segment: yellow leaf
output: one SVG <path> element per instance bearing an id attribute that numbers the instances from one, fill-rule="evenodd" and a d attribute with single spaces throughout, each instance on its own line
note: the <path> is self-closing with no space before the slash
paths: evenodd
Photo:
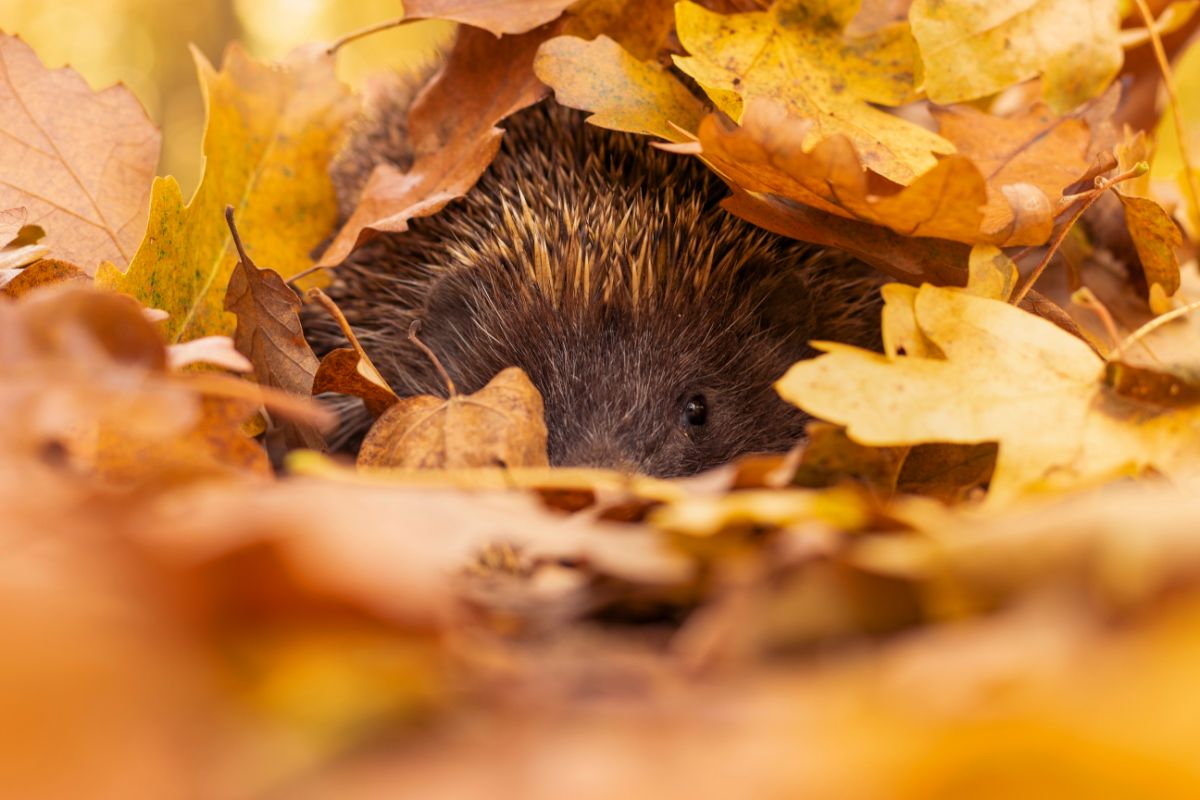
<path id="1" fill-rule="evenodd" d="M 674 58 L 677 66 L 703 86 L 718 108 L 740 121 L 745 101 L 752 97 L 770 98 L 781 104 L 789 114 L 815 123 L 804 142 L 805 149 L 837 133 L 851 140 L 865 166 L 898 183 L 906 184 L 935 165 L 935 155 L 955 152 L 952 143 L 914 124 L 874 108 L 870 103 L 899 104 L 917 98 L 912 85 L 913 47 L 906 25 L 890 25 L 867 37 L 847 38 L 842 31 L 859 6 L 851 0 L 828 0 L 821 8 L 794 0 L 780 0 L 768 11 L 726 15 L 713 13 L 690 1 L 676 5 L 677 35 L 690 56 Z"/>
<path id="2" fill-rule="evenodd" d="M 1042 75 L 1044 100 L 1056 110 L 1065 111 L 1105 90 L 1124 62 L 1118 35 L 1119 25 L 1118 0 L 915 0 L 910 12 L 911 29 L 920 49 L 924 80 L 922 87 L 934 103 L 947 104 L 988 96 L 1027 79 Z"/>
<path id="3" fill-rule="evenodd" d="M 825 342 L 822 357 L 794 365 L 776 386 L 784 398 L 817 416 L 846 426 L 851 438 L 865 445 L 891 446 L 934 442 L 969 443 L 998 442 L 1000 447 L 989 496 L 993 503 L 1038 489 L 1066 489 L 1090 484 L 1151 467 L 1171 476 L 1200 473 L 1200 406 L 1170 408 L 1119 396 L 1104 384 L 1104 363 L 1085 343 L 1051 323 L 1003 303 L 956 290 L 927 286 L 887 300 L 911 305 L 912 319 L 937 352 L 891 357 Z"/>
<path id="4" fill-rule="evenodd" d="M 230 48 L 219 73 L 197 52 L 196 61 L 208 102 L 208 121 L 204 139 L 205 172 L 197 191 L 185 207 L 178 183 L 171 177 L 155 180 L 148 232 L 126 274 L 106 263 L 97 274 L 97 283 L 130 294 L 147 306 L 168 311 L 165 332 L 170 343 L 216 334 L 233 334 L 235 317 L 222 309 L 226 287 L 238 257 L 223 216 L 225 206 L 233 205 L 243 235 L 252 245 L 253 254 L 287 278 L 311 266 L 310 252 L 327 236 L 337 218 L 334 191 L 327 168 L 340 143 L 342 127 L 355 108 L 347 89 L 334 78 L 332 58 L 322 53 L 297 51 L 279 66 L 255 61 L 236 45 Z"/>
<path id="5" fill-rule="evenodd" d="M 602 128 L 653 135 L 672 141 L 685 141 L 679 130 L 694 131 L 704 113 L 704 105 L 682 83 L 657 64 L 640 61 L 607 36 L 601 36 L 590 42 L 576 37 L 564 36 L 547 41 L 539 49 L 533 66 L 538 78 L 552 88 L 559 103 L 593 112 L 588 121 Z"/>
<path id="6" fill-rule="evenodd" d="M 1154 134 L 1156 149 L 1151 174 L 1152 181 L 1177 183 L 1183 198 L 1185 211 L 1180 215 L 1188 226 L 1188 233 L 1194 238 L 1200 235 L 1200 163 L 1195 162 L 1200 156 L 1200 41 L 1196 41 L 1186 50 L 1174 67 L 1177 97 L 1187 153 L 1192 160 L 1189 176 L 1180 142 L 1173 110 L 1168 104 Z"/>

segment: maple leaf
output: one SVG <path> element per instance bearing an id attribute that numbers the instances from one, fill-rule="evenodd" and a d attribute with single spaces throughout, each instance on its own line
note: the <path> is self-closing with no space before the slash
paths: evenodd
<path id="1" fill-rule="evenodd" d="M 1119 23 L 1118 0 L 914 0 L 909 17 L 922 62 L 922 87 L 934 103 L 947 104 L 989 96 L 1017 83 L 1041 75 L 1044 96 L 1051 107 L 1062 112 L 1102 92 L 1119 72 L 1124 55 L 1118 38 Z"/>
<path id="2" fill-rule="evenodd" d="M 123 265 L 129 262 L 145 229 L 150 187 L 159 154 L 161 136 L 131 92 L 123 86 L 115 86 L 94 93 L 80 75 L 70 69 L 47 70 L 29 46 L 13 36 L 0 34 L 0 131 L 4 132 L 5 146 L 0 149 L 0 207 L 25 206 L 32 221 L 47 229 L 46 244 L 56 257 L 80 265 L 91 274 L 104 259 Z"/>
<path id="3" fill-rule="evenodd" d="M 251 360 L 256 381 L 304 397 L 312 396 L 313 382 L 319 363 L 304 335 L 299 316 L 301 300 L 276 271 L 268 269 L 259 269 L 247 255 L 234 221 L 232 207 L 227 207 L 226 216 L 239 260 L 230 278 L 224 304 L 225 310 L 233 312 L 238 320 L 233 339 L 239 351 Z M 325 440 L 314 427 L 284 420 L 280 427 L 288 446 L 324 450 Z"/>
<path id="4" fill-rule="evenodd" d="M 791 115 L 814 123 L 802 141 L 805 149 L 837 133 L 850 139 L 865 166 L 902 185 L 935 166 L 935 155 L 954 152 L 953 144 L 921 127 L 873 107 L 871 103 L 899 104 L 915 98 L 912 88 L 912 45 L 905 26 L 888 26 L 883 33 L 857 40 L 845 40 L 841 31 L 857 9 L 858 2 L 829 2 L 814 10 L 798 0 L 778 0 L 769 11 L 730 15 L 713 14 L 693 2 L 680 2 L 676 8 L 678 37 L 690 56 L 674 58 L 677 66 L 703 86 L 717 107 L 736 120 L 742 119 L 744 102 L 753 96 L 775 100 Z"/>
<path id="5" fill-rule="evenodd" d="M 593 112 L 587 121 L 603 128 L 657 136 L 672 141 L 687 141 L 686 132 L 695 130 L 705 111 L 703 103 L 660 65 L 639 60 L 613 40 L 603 35 L 589 42 L 573 36 L 557 37 L 546 42 L 539 49 L 533 66 L 538 78 L 554 90 L 556 100 L 564 105 Z"/>
<path id="6" fill-rule="evenodd" d="M 794 365 L 776 386 L 783 397 L 815 415 L 846 426 L 851 438 L 865 445 L 890 446 L 935 442 L 970 444 L 994 441 L 1000 445 L 988 499 L 998 503 L 1022 492 L 1087 485 L 1152 467 L 1166 474 L 1182 476 L 1200 471 L 1200 408 L 1141 403 L 1118 395 L 1105 384 L 1105 364 L 1088 345 L 1056 326 L 1002 302 L 928 285 L 886 297 L 888 303 L 911 303 L 912 320 L 940 357 L 878 355 L 850 347 L 822 342 L 823 356 Z"/>
<path id="7" fill-rule="evenodd" d="M 296 51 L 280 66 L 254 61 L 238 46 L 229 47 L 219 73 L 195 50 L 197 67 L 208 103 L 208 119 L 204 140 L 205 172 L 195 193 L 185 207 L 178 183 L 171 177 L 155 180 L 148 232 L 127 272 L 122 273 L 111 264 L 101 265 L 96 284 L 128 293 L 147 306 L 167 310 L 166 337 L 172 343 L 207 335 L 233 333 L 236 319 L 222 308 L 227 284 L 238 258 L 223 218 L 223 209 L 232 203 L 244 232 L 259 257 L 270 262 L 283 277 L 290 277 L 311 266 L 310 252 L 322 241 L 336 220 L 335 192 L 327 171 L 355 105 L 346 88 L 334 77 L 332 57 L 319 50 Z"/>
<path id="8" fill-rule="evenodd" d="M 381 233 L 398 233 L 407 230 L 409 219 L 432 215 L 473 187 L 498 151 L 503 133 L 496 125 L 507 116 L 542 99 L 547 91 L 533 73 L 532 62 L 538 47 L 552 32 L 542 28 L 522 35 L 496 39 L 481 30 L 461 28 L 442 71 L 414 102 L 409 114 L 409 135 L 416 158 L 407 173 L 388 163 L 377 164 L 363 189 L 355 209 L 317 263 L 328 268 L 341 263 L 350 252 Z"/>

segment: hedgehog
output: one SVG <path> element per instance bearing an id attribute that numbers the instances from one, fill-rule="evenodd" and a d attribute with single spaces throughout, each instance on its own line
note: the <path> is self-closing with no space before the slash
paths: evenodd
<path id="1" fill-rule="evenodd" d="M 600 467 L 664 477 L 691 475 L 747 454 L 785 451 L 803 438 L 807 416 L 781 399 L 772 386 L 792 363 L 815 355 L 810 340 L 833 340 L 877 349 L 880 277 L 872 268 L 842 253 L 769 233 L 727 213 L 719 204 L 729 190 L 701 161 L 660 151 L 645 138 L 591 126 L 581 113 L 547 100 L 507 118 L 500 151 L 473 189 L 432 217 L 413 220 L 405 233 L 380 236 L 357 250 L 335 270 L 331 293 L 388 383 L 401 395 L 441 394 L 445 383 L 407 335 L 413 321 L 461 392 L 476 392 L 506 366 L 523 368 L 543 396 L 550 465 Z M 372 168 L 385 160 L 407 170 L 413 159 L 405 133 L 411 89 L 398 85 L 381 94 L 332 169 L 342 218 L 347 219 Z M 333 324 L 319 315 L 306 314 L 306 331 L 318 354 L 344 344 Z M 372 420 L 360 405 L 343 413 L 339 443 L 352 449 Z"/>

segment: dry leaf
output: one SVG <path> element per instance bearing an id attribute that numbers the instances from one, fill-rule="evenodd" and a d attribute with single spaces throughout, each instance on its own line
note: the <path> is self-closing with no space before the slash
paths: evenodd
<path id="1" fill-rule="evenodd" d="M 1149 196 L 1150 180 L 1148 174 L 1144 179 L 1119 183 L 1114 188 L 1125 212 L 1125 223 L 1138 255 L 1148 288 L 1158 285 L 1167 296 L 1174 295 L 1180 288 L 1180 266 L 1177 250 L 1183 243 L 1182 232 L 1164 209 Z M 1117 147 L 1118 169 L 1123 173 L 1141 162 L 1149 164 L 1152 158 L 1143 131 L 1134 135 L 1127 129 L 1125 140 Z"/>
<path id="2" fill-rule="evenodd" d="M 322 358 L 316 373 L 312 391 L 314 395 L 330 392 L 360 397 L 374 417 L 378 418 L 399 399 L 365 354 L 351 348 L 342 348 L 330 352 Z"/>
<path id="3" fill-rule="evenodd" d="M 170 369 L 177 370 L 196 364 L 207 364 L 235 372 L 252 372 L 254 368 L 253 364 L 237 350 L 232 339 L 225 336 L 211 336 L 167 346 L 167 364 Z"/>
<path id="4" fill-rule="evenodd" d="M 236 314 L 238 324 L 233 338 L 238 350 L 251 361 L 256 382 L 307 398 L 313 394 L 313 384 L 319 363 L 304 335 L 299 316 L 301 300 L 276 271 L 268 269 L 259 269 L 247 255 L 233 220 L 232 209 L 228 207 L 226 214 L 239 259 L 230 278 L 223 308 Z M 324 450 L 325 439 L 311 426 L 284 421 L 279 425 L 288 446 Z"/>
<path id="5" fill-rule="evenodd" d="M 130 294 L 147 306 L 167 310 L 166 336 L 172 343 L 214 334 L 233 334 L 236 319 L 222 307 L 227 285 L 238 258 L 222 215 L 225 207 L 233 203 L 243 234 L 253 243 L 256 254 L 287 278 L 313 265 L 309 253 L 326 237 L 336 218 L 335 192 L 327 171 L 355 105 L 346 89 L 334 76 L 332 57 L 321 51 L 296 51 L 281 66 L 254 61 L 237 45 L 228 49 L 221 71 L 216 73 L 197 50 L 194 54 L 209 104 L 205 139 L 205 175 L 187 206 L 173 177 L 155 180 L 151 216 L 147 236 L 126 273 L 105 264 L 97 275 L 97 284 Z"/>
<path id="6" fill-rule="evenodd" d="M 612 39 L 637 60 L 646 62 L 657 61 L 674 36 L 674 0 L 582 0 L 569 8 L 562 31 L 564 35 L 590 40 L 602 35 Z"/>
<path id="7" fill-rule="evenodd" d="M 350 252 L 381 233 L 397 233 L 406 230 L 408 219 L 431 215 L 472 188 L 497 153 L 503 131 L 495 126 L 509 115 L 540 100 L 547 91 L 533 74 L 532 65 L 538 46 L 553 32 L 542 28 L 523 35 L 498 39 L 480 30 L 462 28 L 441 72 L 422 92 L 409 112 L 409 132 L 416 159 L 406 173 L 387 163 L 378 165 L 364 187 L 355 210 L 318 261 L 321 266 L 334 266 L 342 262 Z"/>
<path id="8" fill-rule="evenodd" d="M 405 19 L 446 19 L 487 30 L 498 37 L 504 34 L 522 34 L 558 18 L 566 8 L 572 5 L 577 0 L 404 0 Z"/>
<path id="9" fill-rule="evenodd" d="M 543 466 L 547 464 L 546 434 L 542 396 L 522 370 L 511 367 L 502 371 L 482 389 L 472 395 L 457 395 L 452 388 L 449 400 L 428 396 L 402 398 L 384 412 L 367 434 L 358 456 L 359 466 L 443 469 L 504 465 L 510 467 Z"/>
<path id="10" fill-rule="evenodd" d="M 0 122 L 7 142 L 0 150 L 0 208 L 19 205 L 28 209 L 30 220 L 49 231 L 44 243 L 55 257 L 80 265 L 91 274 L 106 259 L 124 267 L 132 258 L 145 229 L 150 188 L 159 154 L 160 135 L 134 96 L 124 86 L 116 86 L 94 93 L 77 73 L 68 68 L 47 71 L 29 46 L 13 36 L 0 35 L 0 58 L 4 66 L 0 80 Z"/>
<path id="11" fill-rule="evenodd" d="M 937 441 L 966 444 L 999 442 L 999 451 L 988 499 L 997 504 L 1020 493 L 1087 486 L 1123 475 L 1135 475 L 1150 467 L 1168 475 L 1182 477 L 1200 472 L 1200 407 L 1174 408 L 1124 399 L 1105 387 L 1104 364 L 1088 345 L 1057 327 L 1009 305 L 955 290 L 924 286 L 907 297 L 888 297 L 888 303 L 911 302 L 912 314 L 921 333 L 935 346 L 942 357 L 903 356 L 894 358 L 823 342 L 824 356 L 794 365 L 776 386 L 785 398 L 821 418 L 844 425 L 854 441 L 875 446 L 895 446 Z"/>
<path id="12" fill-rule="evenodd" d="M 689 92 L 686 87 L 659 64 L 639 60 L 605 35 L 589 42 L 569 35 L 550 39 L 540 47 L 533 66 L 538 78 L 554 90 L 556 100 L 563 105 L 593 112 L 587 121 L 600 127 L 656 136 L 672 141 L 687 141 L 686 132 L 694 131 L 705 111 L 703 103 Z"/>
<path id="13" fill-rule="evenodd" d="M 1176 124 L 1175 111 L 1168 105 L 1154 130 L 1155 155 L 1151 176 L 1156 185 L 1162 183 L 1173 185 L 1183 203 L 1178 215 L 1193 240 L 1200 236 L 1200 163 L 1196 163 L 1200 156 L 1200 41 L 1196 41 L 1187 48 L 1174 67 L 1180 122 Z M 1185 141 L 1181 145 L 1178 129 L 1181 124 Z M 1190 164 L 1183 158 L 1183 147 L 1187 148 Z"/>
<path id="14" fill-rule="evenodd" d="M 18 298 L 40 287 L 68 282 L 75 283 L 90 283 L 90 279 L 84 270 L 72 264 L 55 259 L 41 259 L 19 271 L 8 281 L 0 284 L 0 293 L 11 298 Z"/>
<path id="15" fill-rule="evenodd" d="M 1046 103 L 1061 113 L 1102 92 L 1118 73 L 1124 56 L 1118 39 L 1119 20 L 1117 0 L 915 0 L 910 13 L 912 32 L 920 48 L 924 89 L 932 101 L 941 105 L 989 96 L 1017 83 L 1041 75 Z"/>
<path id="16" fill-rule="evenodd" d="M 954 153 L 954 145 L 930 131 L 873 107 L 871 103 L 899 104 L 915 98 L 912 86 L 913 46 L 906 26 L 890 26 L 880 33 L 857 40 L 844 39 L 842 31 L 857 9 L 857 1 L 825 3 L 824 13 L 810 12 L 801 0 L 779 0 L 770 11 L 731 15 L 714 14 L 689 1 L 676 5 L 678 37 L 690 56 L 676 59 L 676 65 L 703 86 L 719 109 L 740 122 L 744 103 L 755 97 L 774 100 L 790 115 L 814 123 L 801 141 L 806 149 L 838 133 L 848 138 L 866 167 L 901 185 L 934 167 L 936 155 Z"/>

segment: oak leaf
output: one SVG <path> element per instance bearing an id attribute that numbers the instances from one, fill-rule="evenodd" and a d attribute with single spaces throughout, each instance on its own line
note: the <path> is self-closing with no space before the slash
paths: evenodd
<path id="1" fill-rule="evenodd" d="M 515 366 L 500 371 L 482 390 L 470 395 L 457 395 L 451 383 L 449 399 L 426 396 L 403 398 L 386 410 L 371 428 L 363 442 L 358 458 L 358 466 L 439 469 L 496 466 L 522 467 L 547 465 L 546 436 L 542 396 L 523 371 Z"/>
<path id="2" fill-rule="evenodd" d="M 223 308 L 226 287 L 238 258 L 222 216 L 224 207 L 233 204 L 244 235 L 255 243 L 256 252 L 286 279 L 313 265 L 309 253 L 324 239 L 337 218 L 334 189 L 327 170 L 355 104 L 346 88 L 334 76 L 332 57 L 322 51 L 300 50 L 278 65 L 255 61 L 236 45 L 228 49 L 221 71 L 217 73 L 197 50 L 194 54 L 209 108 L 204 142 L 205 172 L 192 199 L 185 206 L 178 183 L 171 177 L 155 180 L 148 233 L 128 270 L 123 274 L 111 264 L 101 266 L 96 283 L 130 294 L 147 306 L 167 310 L 166 337 L 171 343 L 213 334 L 232 334 L 235 318 Z"/>
<path id="3" fill-rule="evenodd" d="M 68 68 L 47 70 L 30 47 L 14 36 L 0 35 L 0 128 L 6 143 L 0 150 L 0 208 L 19 205 L 28 209 L 30 220 L 48 230 L 45 243 L 58 258 L 80 265 L 91 274 L 105 259 L 124 266 L 132 258 L 145 229 L 151 183 L 159 155 L 160 134 L 130 90 L 119 85 L 94 93 L 79 74 Z"/>
<path id="4" fill-rule="evenodd" d="M 880 33 L 854 40 L 844 38 L 842 30 L 857 10 L 858 2 L 834 0 L 814 9 L 799 0 L 778 0 L 769 11 L 729 15 L 715 14 L 690 1 L 676 4 L 678 37 L 690 56 L 675 58 L 676 66 L 700 83 L 720 110 L 741 121 L 745 102 L 754 96 L 774 100 L 791 116 L 813 121 L 802 142 L 805 148 L 838 133 L 850 139 L 864 165 L 896 183 L 907 184 L 936 165 L 936 155 L 955 152 L 952 143 L 917 125 L 877 109 L 870 103 L 899 104 L 916 98 L 912 85 L 913 46 L 905 25 L 888 26 Z"/>
<path id="5" fill-rule="evenodd" d="M 0 283 L 0 293 L 11 298 L 21 297 L 38 288 L 66 282 L 79 283 L 90 283 L 90 279 L 84 270 L 72 264 L 55 259 L 41 259 L 20 270 L 10 280 Z"/>
<path id="6" fill-rule="evenodd" d="M 920 52 L 923 80 L 920 84 L 934 103 L 947 104 L 984 97 L 1036 76 L 1042 76 L 1044 100 L 1057 111 L 1065 111 L 1102 92 L 1119 72 L 1124 55 L 1118 38 L 1119 25 L 1118 0 L 914 0 L 909 17 Z"/>
<path id="7" fill-rule="evenodd" d="M 999 450 L 988 499 L 998 503 L 1025 492 L 1083 486 L 1152 468 L 1173 477 L 1200 473 L 1200 406 L 1181 408 L 1138 402 L 1114 393 L 1104 382 L 1105 364 L 1088 345 L 1052 324 L 1002 302 L 927 285 L 886 301 L 910 304 L 918 331 L 937 349 L 939 356 L 881 355 L 845 346 L 822 342 L 823 356 L 794 365 L 776 386 L 783 397 L 819 417 L 846 426 L 851 438 L 865 445 L 890 446 L 936 442 L 971 444 L 998 441 Z"/>
<path id="8" fill-rule="evenodd" d="M 353 250 L 380 234 L 406 231 L 410 219 L 432 215 L 472 188 L 497 153 L 504 132 L 496 125 L 507 116 L 542 99 L 547 91 L 533 73 L 532 65 L 537 48 L 552 32 L 546 27 L 517 36 L 494 37 L 480 29 L 460 28 L 454 45 L 440 73 L 420 94 L 409 113 L 409 135 L 416 158 L 407 172 L 389 163 L 378 164 L 361 192 L 357 207 L 317 262 L 329 268 L 342 262 Z"/>

